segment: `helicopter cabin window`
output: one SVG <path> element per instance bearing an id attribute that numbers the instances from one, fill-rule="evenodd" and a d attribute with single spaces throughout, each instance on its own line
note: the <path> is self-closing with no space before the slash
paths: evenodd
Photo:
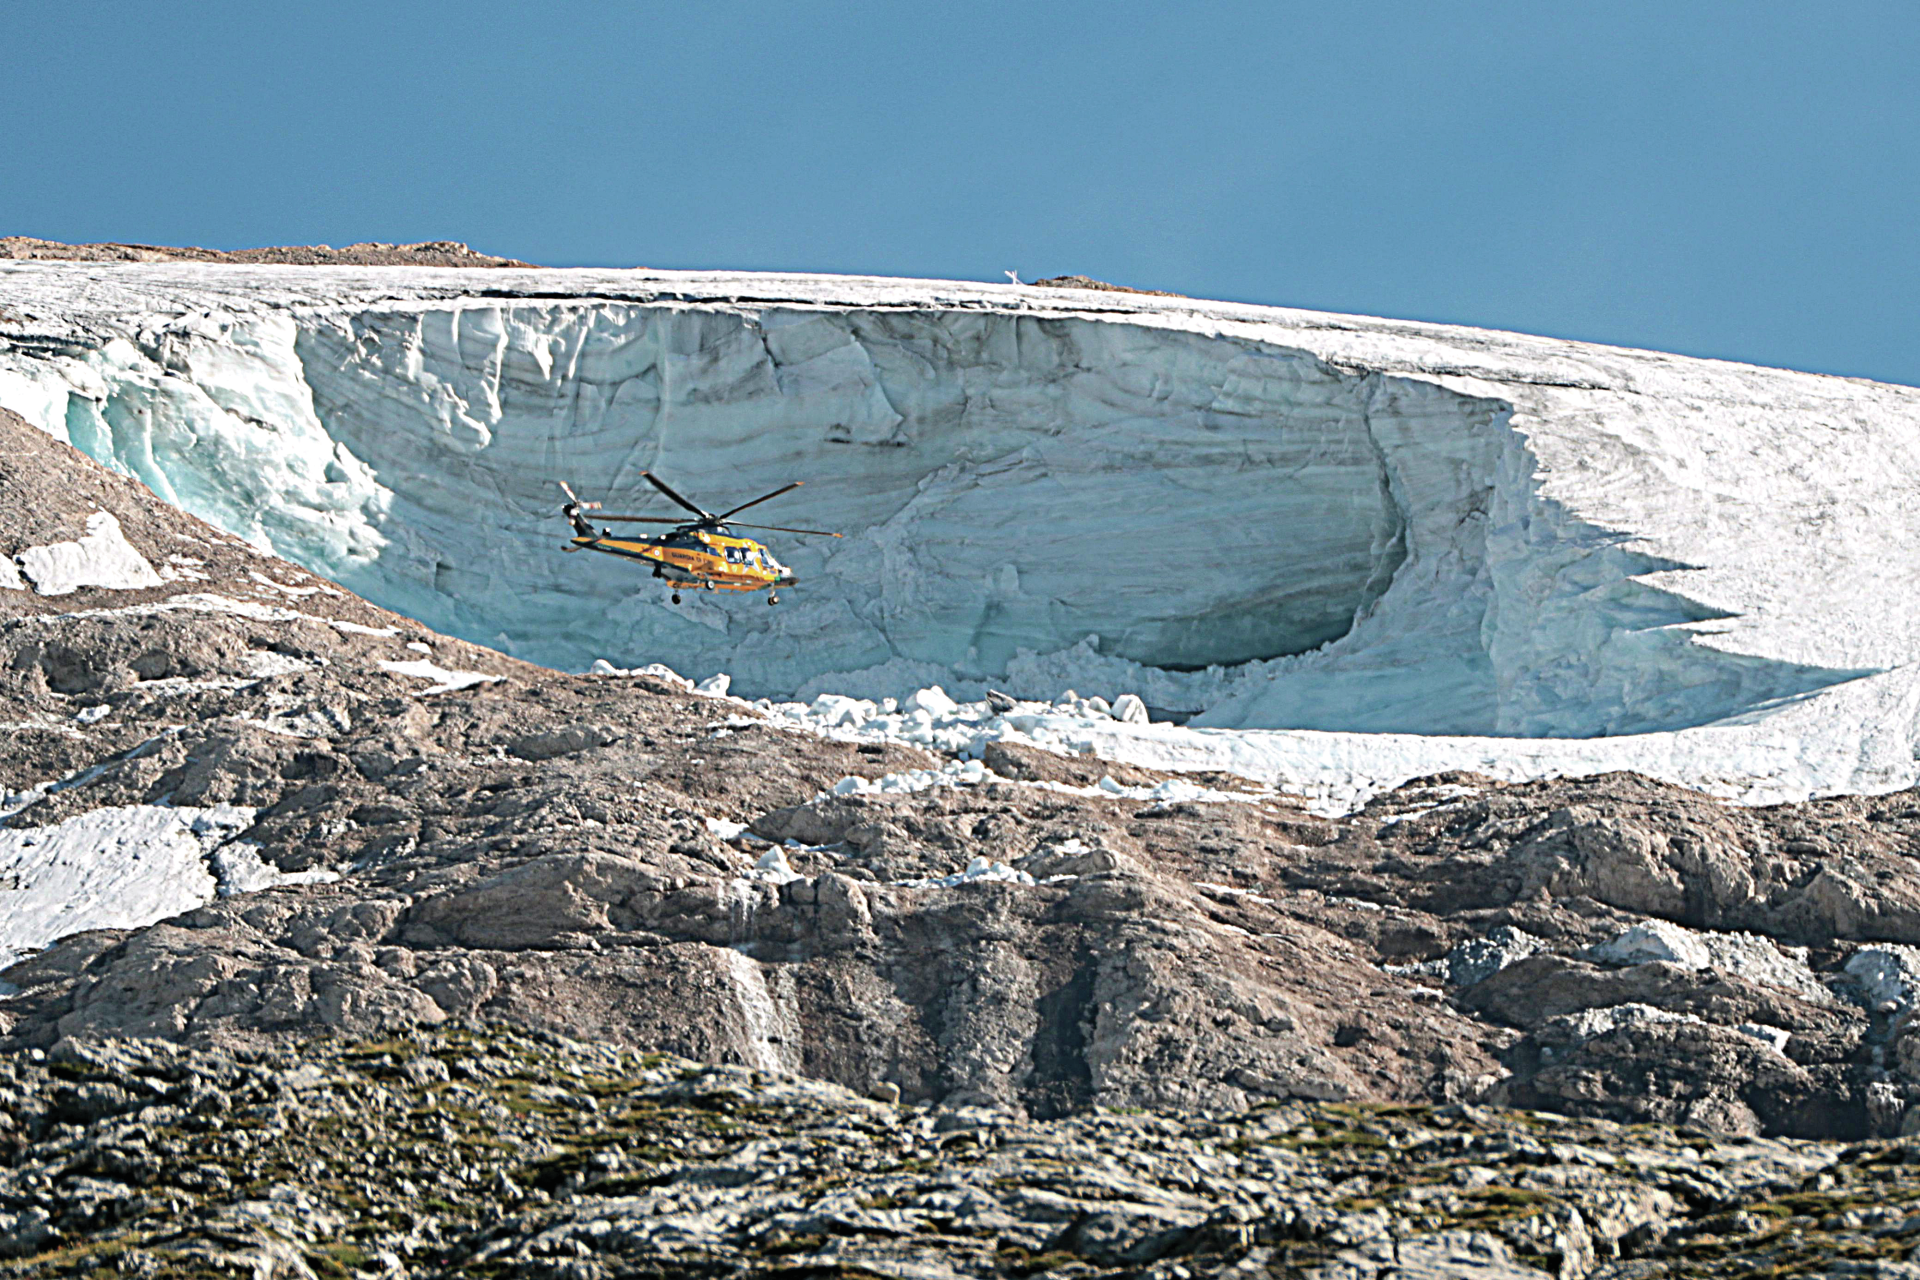
<path id="1" fill-rule="evenodd" d="M 742 549 L 738 547 L 726 547 L 726 558 L 731 563 L 742 563 L 744 558 Z"/>

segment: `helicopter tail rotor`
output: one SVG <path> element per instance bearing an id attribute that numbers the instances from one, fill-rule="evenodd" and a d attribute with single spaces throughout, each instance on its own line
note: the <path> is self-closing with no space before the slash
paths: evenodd
<path id="1" fill-rule="evenodd" d="M 602 504 L 595 502 L 582 502 L 565 480 L 557 482 L 568 500 L 561 508 L 562 515 L 568 519 L 578 537 L 592 538 L 597 536 L 592 526 L 587 522 L 582 513 L 589 510 L 598 510 Z"/>

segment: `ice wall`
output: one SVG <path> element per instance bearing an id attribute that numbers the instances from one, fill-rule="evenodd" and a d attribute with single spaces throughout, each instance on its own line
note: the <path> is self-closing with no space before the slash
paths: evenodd
<path id="1" fill-rule="evenodd" d="M 1133 692 L 1214 726 L 1570 738 L 1655 732 L 1764 717 L 1837 684 L 1902 671 L 1920 645 L 1914 610 L 1887 595 L 1911 585 L 1917 394 L 1902 389 L 1505 335 L 1203 303 L 914 282 L 557 272 L 460 273 L 19 264 L 0 279 L 39 312 L 0 352 L 0 401 L 149 484 L 160 494 L 429 624 L 558 667 L 662 661 L 692 676 L 731 671 L 737 693 L 894 695 L 937 681 L 959 693 Z M 682 607 L 622 562 L 562 554 L 557 479 L 626 509 L 667 511 L 637 477 L 653 469 L 716 509 L 801 477 L 808 487 L 757 512 L 768 522 L 843 529 L 845 541 L 768 535 L 803 581 L 780 608 L 690 594 Z"/>
<path id="2" fill-rule="evenodd" d="M 1338 636 L 1384 591 L 1404 555 L 1400 510 L 1390 495 L 1365 410 L 1370 388 L 1299 355 L 1188 335 L 1161 336 L 1083 320 L 769 309 L 753 314 L 607 305 L 462 308 L 424 313 L 366 313 L 301 328 L 295 345 L 326 432 L 393 491 L 383 525 L 416 535 L 373 565 L 434 621 L 472 602 L 466 630 L 492 625 L 518 653 L 566 666 L 599 656 L 650 653 L 694 669 L 730 666 L 749 687 L 790 689 L 814 676 L 902 658 L 979 676 L 1001 675 L 1018 649 L 1052 652 L 1098 634 L 1103 651 L 1147 665 L 1192 668 L 1307 650 Z M 736 601 L 675 609 L 629 566 L 554 559 L 556 479 L 665 515 L 638 475 L 649 468 L 721 508 L 802 476 L 809 486 L 760 515 L 772 523 L 843 527 L 846 543 L 775 535 L 804 580 L 789 610 L 747 611 Z M 578 612 L 582 589 L 602 606 L 572 629 L 552 624 Z M 503 611 L 528 586 L 546 598 Z"/>

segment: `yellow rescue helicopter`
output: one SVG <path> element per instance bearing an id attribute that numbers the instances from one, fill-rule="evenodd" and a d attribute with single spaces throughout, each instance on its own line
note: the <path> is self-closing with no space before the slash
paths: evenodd
<path id="1" fill-rule="evenodd" d="M 673 585 L 672 602 L 680 603 L 682 586 L 741 592 L 769 590 L 768 605 L 779 603 L 778 588 L 795 583 L 793 572 L 778 562 L 763 543 L 731 534 L 729 516 L 798 488 L 803 482 L 796 481 L 717 515 L 700 508 L 648 471 L 641 476 L 676 504 L 697 516 L 692 520 L 653 516 L 599 514 L 600 521 L 675 525 L 674 529 L 654 537 L 620 538 L 609 527 L 596 530 L 583 513 L 600 510 L 600 502 L 582 502 L 565 481 L 559 483 L 568 500 L 560 509 L 576 533 L 566 551 L 591 550 L 650 563 L 653 576 Z M 819 530 L 739 524 L 743 528 L 836 537 L 843 535 Z"/>

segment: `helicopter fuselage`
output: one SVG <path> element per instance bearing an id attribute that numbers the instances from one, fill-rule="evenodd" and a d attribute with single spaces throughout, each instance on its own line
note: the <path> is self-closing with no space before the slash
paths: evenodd
<path id="1" fill-rule="evenodd" d="M 608 529 L 597 536 L 574 536 L 572 546 L 651 564 L 655 575 L 675 583 L 687 583 L 718 590 L 748 592 L 776 588 L 794 581 L 792 571 L 779 563 L 765 546 L 752 539 L 700 530 L 651 538 L 616 537 Z"/>

